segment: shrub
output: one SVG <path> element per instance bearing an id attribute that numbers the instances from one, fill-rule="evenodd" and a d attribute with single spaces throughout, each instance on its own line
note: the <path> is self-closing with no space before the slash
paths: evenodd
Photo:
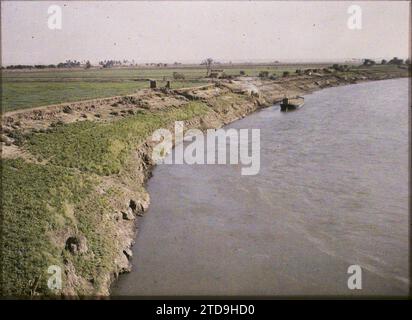
<path id="1" fill-rule="evenodd" d="M 371 59 L 364 59 L 363 65 L 366 66 L 370 66 L 375 65 L 375 61 Z"/>
<path id="2" fill-rule="evenodd" d="M 20 131 L 18 130 L 14 130 L 16 131 L 12 131 L 8 136 L 14 140 L 14 144 L 18 146 L 22 146 L 25 138 L 24 134 Z"/>
<path id="3" fill-rule="evenodd" d="M 67 105 L 63 107 L 63 112 L 66 113 L 70 114 L 74 112 L 73 111 L 70 106 Z"/>
<path id="4" fill-rule="evenodd" d="M 177 72 L 173 72 L 173 78 L 176 80 L 184 80 L 185 78 L 184 74 Z"/>

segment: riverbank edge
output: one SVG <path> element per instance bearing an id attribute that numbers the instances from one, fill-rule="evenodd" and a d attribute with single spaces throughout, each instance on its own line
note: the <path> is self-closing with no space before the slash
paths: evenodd
<path id="1" fill-rule="evenodd" d="M 186 129 L 196 128 L 202 130 L 214 128 L 216 129 L 240 119 L 260 109 L 271 106 L 279 102 L 285 94 L 304 95 L 325 88 L 370 81 L 383 80 L 409 76 L 406 74 L 394 74 L 376 75 L 363 72 L 350 78 L 339 75 L 314 76 L 284 79 L 276 81 L 253 79 L 237 82 L 220 82 L 199 93 L 194 89 L 181 91 L 177 90 L 167 94 L 184 96 L 187 101 L 201 101 L 207 105 L 211 111 L 199 116 L 194 117 L 185 122 Z M 113 199 L 113 207 L 117 207 L 116 218 L 120 223 L 116 225 L 121 250 L 117 250 L 113 269 L 101 276 L 106 280 L 97 288 L 80 277 L 72 265 L 67 266 L 67 287 L 59 293 L 63 296 L 104 297 L 110 296 L 110 287 L 120 274 L 131 270 L 131 249 L 137 236 L 137 224 L 148 208 L 150 203 L 149 196 L 145 188 L 147 180 L 150 178 L 155 165 L 151 159 L 152 150 L 155 144 L 149 136 L 133 153 L 121 174 L 102 177 L 102 184 L 117 185 L 122 191 L 118 199 Z M 255 88 L 249 91 L 250 83 Z M 219 88 L 218 95 L 212 92 Z M 174 123 L 169 123 L 171 129 Z"/>
<path id="2" fill-rule="evenodd" d="M 297 94 L 306 95 L 323 89 L 347 85 L 357 84 L 365 82 L 369 82 L 393 79 L 407 77 L 409 76 L 393 77 L 388 74 L 387 77 L 377 79 L 373 76 L 365 78 L 351 79 L 352 80 L 342 79 L 338 78 L 338 82 L 332 84 L 328 83 L 324 86 L 316 81 L 313 82 L 317 87 L 295 92 L 293 93 Z M 248 110 L 242 110 L 245 112 L 240 116 L 235 117 L 225 122 L 221 125 L 214 128 L 217 129 L 224 126 L 241 119 L 250 114 L 260 110 L 264 108 L 269 107 L 281 102 L 281 98 L 277 98 L 273 100 L 269 101 L 265 100 L 265 95 L 258 95 L 255 101 L 255 105 L 259 107 Z M 150 139 L 141 147 L 142 155 L 143 157 L 150 156 L 153 148 L 150 148 Z M 156 165 L 150 165 L 145 171 L 145 177 L 144 188 L 148 180 L 149 180 Z M 198 119 L 201 120 L 187 125 L 187 129 L 205 129 L 198 125 L 203 119 Z M 127 272 L 131 272 L 132 266 L 124 271 Z M 116 280 L 115 278 L 110 285 L 113 285 Z M 130 249 L 134 245 L 134 241 L 133 244 L 127 249 Z M 149 201 L 146 209 L 149 207 L 150 203 Z M 137 237 L 137 229 L 136 231 L 135 237 Z M 231 91 L 237 91 L 231 89 Z M 116 275 L 117 278 L 120 275 Z M 138 223 L 144 223 L 143 221 L 141 222 Z"/>

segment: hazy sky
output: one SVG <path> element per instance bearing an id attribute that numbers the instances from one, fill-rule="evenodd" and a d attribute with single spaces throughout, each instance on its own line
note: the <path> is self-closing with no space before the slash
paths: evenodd
<path id="1" fill-rule="evenodd" d="M 134 59 L 138 62 L 196 62 L 206 57 L 224 61 L 235 61 L 335 60 L 370 57 L 377 58 L 397 56 L 404 58 L 408 56 L 409 34 L 409 5 L 408 1 L 396 2 L 328 2 L 324 1 L 290 2 L 270 1 L 249 2 L 222 1 L 194 2 L 175 1 L 165 2 L 135 2 L 71 1 L 39 2 L 1 1 L 2 61 L 3 65 L 12 64 L 54 63 L 70 59 L 97 61 L 107 59 Z M 362 30 L 351 30 L 347 27 L 348 7 L 353 4 L 361 5 L 362 12 Z M 48 28 L 48 6 L 56 4 L 62 8 L 62 30 L 52 30 Z"/>

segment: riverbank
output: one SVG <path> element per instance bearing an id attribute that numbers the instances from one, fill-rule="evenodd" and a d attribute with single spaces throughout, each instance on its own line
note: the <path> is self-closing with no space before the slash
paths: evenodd
<path id="1" fill-rule="evenodd" d="M 230 296 L 379 296 L 405 296 L 408 292 L 408 258 L 401 253 L 408 251 L 408 146 L 408 79 L 402 78 L 329 88 L 305 96 L 305 106 L 297 112 L 282 113 L 278 105 L 265 108 L 223 127 L 226 132 L 247 128 L 260 129 L 260 172 L 253 176 L 241 176 L 241 167 L 234 165 L 159 165 L 154 168 L 152 177 L 145 186 L 151 197 L 150 210 L 138 225 L 139 233 L 133 248 L 132 271 L 119 277 L 111 287 L 111 297 L 166 296 L 202 296 L 207 295 Z M 349 290 L 347 286 L 347 269 L 352 263 L 362 267 L 362 290 Z M 169 156 L 168 161 L 180 152 L 175 149 Z"/>
<path id="2" fill-rule="evenodd" d="M 5 295 L 37 295 L 60 294 L 66 296 L 93 295 L 108 296 L 111 283 L 119 274 L 130 270 L 131 247 L 136 235 L 136 219 L 143 215 L 149 205 L 149 196 L 144 187 L 153 167 L 150 155 L 154 144 L 150 139 L 151 134 L 156 128 L 173 126 L 175 120 L 185 121 L 185 128 L 217 128 L 243 117 L 259 109 L 280 101 L 284 95 L 302 95 L 324 88 L 352 83 L 408 76 L 408 71 L 400 69 L 393 73 L 355 70 L 350 72 L 316 73 L 309 75 L 295 75 L 274 80 L 242 77 L 194 89 L 164 90 L 142 90 L 131 96 L 102 99 L 11 113 L 3 115 L 2 151 L 3 155 L 3 203 L 4 213 L 3 222 L 4 236 L 2 281 Z M 47 288 L 48 268 L 51 264 L 63 268 L 63 288 L 53 293 Z"/>

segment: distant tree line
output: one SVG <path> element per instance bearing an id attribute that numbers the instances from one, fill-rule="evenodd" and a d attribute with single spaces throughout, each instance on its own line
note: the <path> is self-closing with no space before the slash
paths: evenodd
<path id="1" fill-rule="evenodd" d="M 18 64 L 20 65 L 10 65 L 5 67 L 5 69 L 32 69 L 36 68 L 37 69 L 52 68 L 56 68 L 56 65 L 52 64 L 48 65 L 24 65 Z"/>
<path id="2" fill-rule="evenodd" d="M 119 66 L 123 64 L 122 63 L 120 60 L 105 60 L 103 61 L 99 61 L 99 65 L 100 65 L 104 68 L 110 68 L 115 66 Z"/>
<path id="3" fill-rule="evenodd" d="M 395 57 L 388 61 L 386 59 L 382 59 L 381 61 L 381 65 L 404 65 L 402 64 L 410 65 L 410 59 L 406 59 L 405 61 L 396 57 Z M 374 60 L 370 59 L 363 59 L 363 65 L 366 66 L 371 66 L 376 64 L 376 62 Z"/>
<path id="4" fill-rule="evenodd" d="M 86 69 L 93 67 L 89 60 L 83 60 L 82 62 L 75 60 L 66 60 L 65 62 L 61 62 L 57 64 L 48 64 L 26 65 L 21 64 L 15 65 L 10 65 L 6 67 L 2 67 L 2 69 L 36 69 L 57 68 L 74 68 L 83 67 Z M 105 60 L 99 61 L 99 65 L 103 68 L 108 68 L 116 66 L 126 65 L 131 66 L 136 65 L 135 60 L 130 61 L 125 59 L 123 60 Z M 168 64 L 158 64 L 162 66 L 166 66 Z"/>
<path id="5" fill-rule="evenodd" d="M 65 62 L 60 62 L 62 63 L 57 64 L 57 68 L 65 68 L 80 67 L 81 63 L 79 61 L 73 60 L 74 61 L 70 60 L 66 60 Z"/>
<path id="6" fill-rule="evenodd" d="M 66 60 L 65 62 L 61 62 L 57 64 L 50 64 L 24 65 L 20 64 L 16 65 L 10 65 L 4 68 L 7 69 L 36 69 L 57 68 L 68 68 L 79 67 L 81 66 L 81 62 L 76 60 Z M 89 60 L 88 62 L 87 60 L 86 65 L 86 67 L 88 63 L 91 67 Z"/>
<path id="7" fill-rule="evenodd" d="M 39 69 L 52 68 L 56 68 L 58 67 L 54 64 L 44 65 L 24 65 L 18 64 L 20 65 L 11 65 L 4 67 L 1 68 L 5 69 Z"/>

